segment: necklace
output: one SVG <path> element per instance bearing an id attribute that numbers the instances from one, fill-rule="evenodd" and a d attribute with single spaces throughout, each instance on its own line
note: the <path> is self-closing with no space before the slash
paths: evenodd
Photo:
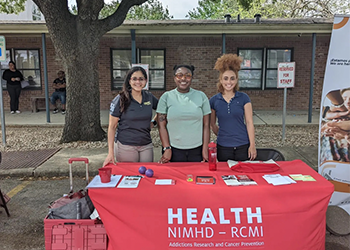
<path id="1" fill-rule="evenodd" d="M 230 99 L 233 99 L 235 95 L 235 93 L 226 93 L 228 94 L 224 94 L 222 95 L 225 101 L 228 103 L 232 100 Z"/>

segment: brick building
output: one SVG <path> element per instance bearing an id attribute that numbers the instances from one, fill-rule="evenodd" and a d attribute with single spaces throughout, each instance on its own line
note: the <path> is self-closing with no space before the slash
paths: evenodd
<path id="1" fill-rule="evenodd" d="M 156 21 L 125 21 L 123 25 L 105 34 L 100 43 L 99 69 L 101 101 L 101 109 L 108 109 L 110 102 L 119 90 L 125 75 L 132 63 L 149 64 L 150 74 L 150 90 L 159 98 L 165 91 L 175 88 L 172 69 L 175 64 L 191 64 L 196 67 L 192 87 L 204 91 L 209 98 L 216 93 L 216 85 L 218 74 L 213 69 L 216 59 L 224 53 L 237 53 L 243 57 L 242 69 L 239 74 L 241 91 L 245 92 L 250 96 L 254 110 L 281 110 L 283 102 L 283 89 L 277 89 L 277 63 L 285 61 L 296 61 L 295 84 L 294 89 L 288 89 L 287 104 L 287 110 L 305 110 L 309 108 L 310 92 L 313 110 L 319 108 L 326 62 L 333 23 L 333 19 L 255 19 L 227 20 L 178 20 Z M 23 90 L 20 99 L 20 110 L 30 110 L 30 96 L 45 96 L 45 89 L 43 56 L 46 52 L 47 64 L 47 70 L 49 93 L 53 92 L 51 85 L 57 75 L 57 71 L 63 69 L 61 60 L 56 54 L 44 21 L 0 21 L 0 35 L 5 36 L 7 58 L 15 61 L 18 68 L 30 83 L 30 87 Z M 3 96 L 5 110 L 9 110 L 9 98 L 5 88 Z M 7 62 L 2 62 L 2 70 L 7 67 Z M 313 84 L 310 83 L 313 71 Z M 314 57 L 314 67 L 311 66 Z M 47 41 L 43 47 L 43 40 Z M 2 81 L 3 87 L 7 85 Z"/>

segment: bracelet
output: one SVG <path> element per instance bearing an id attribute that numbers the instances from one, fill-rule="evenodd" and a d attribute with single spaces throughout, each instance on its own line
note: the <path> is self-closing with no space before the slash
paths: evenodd
<path id="1" fill-rule="evenodd" d="M 171 146 L 167 146 L 169 147 L 163 147 L 163 151 L 166 151 L 167 149 L 171 149 Z"/>
<path id="2" fill-rule="evenodd" d="M 335 104 L 331 103 L 331 106 L 335 108 L 342 108 L 340 107 L 344 106 L 344 101 L 343 103 L 338 105 L 333 105 Z"/>

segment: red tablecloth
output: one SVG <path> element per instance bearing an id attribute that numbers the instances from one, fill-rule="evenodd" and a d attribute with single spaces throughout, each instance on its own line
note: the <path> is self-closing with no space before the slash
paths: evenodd
<path id="1" fill-rule="evenodd" d="M 223 181 L 220 175 L 231 174 L 240 174 L 229 169 L 226 163 L 218 163 L 218 171 L 208 171 L 208 163 L 170 163 L 162 165 L 155 163 L 120 163 L 116 166 L 110 165 L 113 169 L 112 174 L 131 175 L 137 175 L 139 166 L 143 165 L 154 170 L 155 174 L 153 178 L 144 177 L 136 189 L 105 188 L 89 190 L 89 194 L 103 222 L 109 237 L 109 250 L 140 250 L 193 249 L 213 249 L 228 248 L 237 249 L 300 250 L 320 250 L 325 249 L 325 216 L 328 203 L 333 190 L 333 185 L 300 160 L 286 162 L 279 162 L 281 169 L 277 172 L 283 175 L 294 174 L 312 175 L 317 181 L 312 182 L 305 182 L 299 181 L 295 184 L 276 186 L 267 183 L 262 177 L 262 173 L 252 173 L 248 174 L 259 184 L 255 186 L 239 186 L 229 187 Z M 186 181 L 188 173 L 194 176 L 203 175 L 213 175 L 216 179 L 216 185 L 198 185 L 194 182 L 190 183 Z M 162 186 L 154 185 L 156 179 L 171 179 L 176 179 L 176 185 L 170 186 Z"/>

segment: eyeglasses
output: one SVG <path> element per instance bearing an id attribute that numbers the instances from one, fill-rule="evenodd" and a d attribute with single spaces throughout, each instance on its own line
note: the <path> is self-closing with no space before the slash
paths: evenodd
<path id="1" fill-rule="evenodd" d="M 136 78 L 138 77 L 134 77 L 130 79 L 132 80 L 131 81 L 135 82 L 138 81 L 142 82 L 146 80 L 146 79 L 142 77 Z"/>
<path id="2" fill-rule="evenodd" d="M 192 75 L 188 73 L 186 74 L 179 73 L 175 74 L 175 77 L 180 80 L 181 79 L 184 77 L 187 79 L 191 79 L 192 77 Z"/>

